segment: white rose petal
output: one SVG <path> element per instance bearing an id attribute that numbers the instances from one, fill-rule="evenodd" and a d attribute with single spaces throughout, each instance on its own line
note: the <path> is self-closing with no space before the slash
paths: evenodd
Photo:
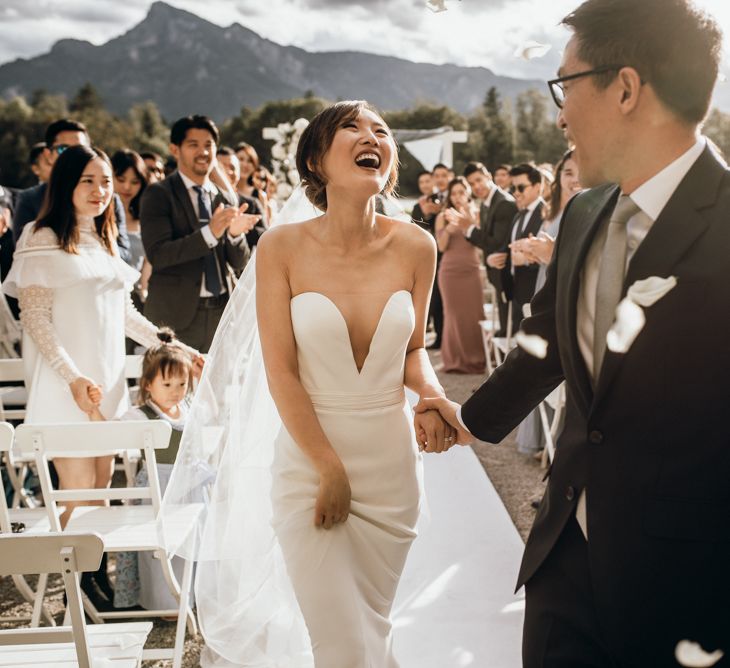
<path id="1" fill-rule="evenodd" d="M 642 280 L 636 281 L 629 289 L 627 294 L 628 298 L 635 303 L 645 308 L 651 306 L 664 296 L 677 285 L 677 278 L 673 276 L 665 278 L 653 276 Z"/>
<path id="2" fill-rule="evenodd" d="M 308 119 L 303 118 L 299 118 L 293 122 L 293 126 L 296 131 L 300 133 L 304 131 L 308 127 L 309 123 Z"/>
<path id="3" fill-rule="evenodd" d="M 426 5 L 431 11 L 436 12 L 442 12 L 447 10 L 447 7 L 445 5 L 445 0 L 427 0 Z"/>
<path id="4" fill-rule="evenodd" d="M 616 317 L 615 321 L 607 335 L 607 348 L 613 352 L 618 353 L 626 353 L 629 349 L 644 326 L 646 320 L 642 308 L 628 298 L 626 298 L 618 304 L 616 311 Z"/>
<path id="5" fill-rule="evenodd" d="M 530 60 L 543 57 L 552 49 L 551 45 L 544 44 L 531 40 L 530 40 L 517 48 L 514 53 L 515 58 L 521 58 L 525 60 Z"/>
<path id="6" fill-rule="evenodd" d="M 717 650 L 712 653 L 705 652 L 698 643 L 687 640 L 682 640 L 677 645 L 675 649 L 675 656 L 679 664 L 691 668 L 708 668 L 715 665 L 719 660 L 723 658 L 724 654 L 721 650 Z"/>
<path id="7" fill-rule="evenodd" d="M 278 124 L 277 129 L 282 135 L 285 135 L 289 133 L 292 129 L 292 125 L 289 123 L 282 123 Z"/>
<path id="8" fill-rule="evenodd" d="M 548 342 L 541 337 L 536 335 L 529 335 L 520 330 L 516 334 L 515 339 L 516 343 L 524 350 L 531 355 L 540 359 L 545 359 L 547 352 Z"/>
<path id="9" fill-rule="evenodd" d="M 278 160 L 283 160 L 287 158 L 287 153 L 283 145 L 277 143 L 272 147 L 271 152 L 272 157 Z"/>

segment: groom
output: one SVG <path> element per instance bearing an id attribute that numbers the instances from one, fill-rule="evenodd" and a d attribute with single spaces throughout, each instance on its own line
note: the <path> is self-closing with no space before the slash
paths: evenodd
<path id="1" fill-rule="evenodd" d="M 438 408 L 450 423 L 488 442 L 499 442 L 564 379 L 567 387 L 566 425 L 559 440 L 546 491 L 527 543 L 517 585 L 527 585 L 523 653 L 525 668 L 584 666 L 676 667 L 675 650 L 682 640 L 697 642 L 709 653 L 722 649 L 725 656 L 715 666 L 730 666 L 730 276 L 730 170 L 699 132 L 717 76 L 721 36 L 717 23 L 684 0 L 588 0 L 562 21 L 573 32 L 551 91 L 560 110 L 557 122 L 574 148 L 583 184 L 596 187 L 573 199 L 566 210 L 546 285 L 532 301 L 532 316 L 522 323 L 524 331 L 548 341 L 545 360 L 517 348 L 462 407 L 441 397 L 420 402 L 419 410 Z M 638 280 L 676 277 L 676 286 L 642 301 L 646 324 L 623 354 L 605 347 L 617 303 Z"/>

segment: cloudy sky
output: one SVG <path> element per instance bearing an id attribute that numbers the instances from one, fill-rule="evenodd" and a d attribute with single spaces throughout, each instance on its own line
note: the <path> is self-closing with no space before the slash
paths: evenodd
<path id="1" fill-rule="evenodd" d="M 237 22 L 280 44 L 295 45 L 311 51 L 356 50 L 397 56 L 417 61 L 489 67 L 499 74 L 533 78 L 546 78 L 556 70 L 567 33 L 557 25 L 562 17 L 578 4 L 577 0 L 446 0 L 447 12 L 433 13 L 426 8 L 426 0 L 205 0 L 167 0 L 169 4 L 188 10 L 222 26 Z M 98 45 L 128 30 L 143 19 L 152 0 L 0 0 L 0 64 L 19 57 L 30 57 L 47 52 L 54 42 L 65 37 L 84 39 Z M 722 72 L 730 80 L 730 3 L 726 0 L 695 0 L 698 5 L 709 10 L 728 31 Z M 515 52 L 531 40 L 550 45 L 551 49 L 543 58 L 527 60 L 515 56 Z"/>

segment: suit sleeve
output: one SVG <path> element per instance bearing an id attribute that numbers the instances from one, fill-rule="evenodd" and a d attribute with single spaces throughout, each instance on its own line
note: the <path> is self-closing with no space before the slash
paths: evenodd
<path id="1" fill-rule="evenodd" d="M 490 248 L 507 249 L 514 220 L 518 212 L 516 206 L 513 202 L 504 200 L 498 204 L 493 221 L 492 228 L 492 234 L 487 235 L 486 244 Z"/>
<path id="2" fill-rule="evenodd" d="M 114 204 L 115 218 L 117 225 L 117 243 L 119 250 L 120 258 L 124 261 L 128 263 L 132 260 L 130 245 L 127 233 L 126 222 L 126 217 L 123 205 L 119 196 L 114 194 Z"/>
<path id="3" fill-rule="evenodd" d="M 207 255 L 210 250 L 200 230 L 195 231 L 183 237 L 175 239 L 172 219 L 173 215 L 171 197 L 161 184 L 153 184 L 146 189 L 141 202 L 140 220 L 142 240 L 146 256 L 153 267 L 160 270 L 199 259 Z"/>
<path id="4" fill-rule="evenodd" d="M 251 252 L 249 244 L 246 237 L 239 243 L 235 244 L 231 242 L 227 235 L 224 235 L 225 241 L 225 255 L 226 261 L 234 271 L 239 271 L 244 268 L 250 256 Z"/>
<path id="5" fill-rule="evenodd" d="M 33 205 L 32 189 L 20 193 L 17 199 L 16 209 L 13 215 L 12 223 L 13 229 L 13 235 L 16 243 L 22 232 L 23 227 L 28 223 L 34 220 L 37 214 L 36 207 Z"/>
<path id="6" fill-rule="evenodd" d="M 470 243 L 479 248 L 487 255 L 488 254 L 487 245 L 488 236 L 485 229 L 480 228 L 482 227 L 475 226 L 472 230 L 470 235 L 466 238 Z"/>
<path id="7" fill-rule="evenodd" d="M 548 267 L 546 284 L 531 302 L 533 315 L 522 322 L 522 329 L 528 334 L 539 336 L 548 342 L 546 359 L 540 359 L 517 347 L 463 406 L 461 416 L 466 427 L 478 438 L 493 443 L 500 442 L 554 389 L 563 381 L 564 375 L 558 349 L 555 316 L 557 265 L 560 260 L 560 245 L 559 240 L 553 261 Z"/>

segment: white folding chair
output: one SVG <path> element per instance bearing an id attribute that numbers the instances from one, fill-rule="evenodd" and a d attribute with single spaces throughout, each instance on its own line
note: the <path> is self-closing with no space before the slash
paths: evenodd
<path id="1" fill-rule="evenodd" d="M 161 616 L 177 616 L 177 627 L 174 648 L 144 651 L 143 659 L 172 659 L 174 668 L 181 666 L 186 617 L 191 634 L 197 634 L 195 619 L 188 604 L 192 573 L 192 562 L 185 560 L 182 583 L 178 584 L 162 542 L 157 522 L 161 501 L 154 450 L 168 447 L 171 429 L 165 421 L 141 420 L 142 421 L 98 422 L 50 425 L 20 425 L 16 431 L 16 443 L 22 454 L 34 454 L 52 531 L 60 530 L 58 503 L 66 501 L 108 501 L 112 499 L 138 499 L 150 501 L 148 505 L 96 506 L 80 506 L 75 508 L 66 527 L 68 531 L 95 532 L 103 536 L 106 552 L 152 551 L 159 560 L 163 576 L 172 594 L 179 602 L 178 609 L 99 612 L 85 599 L 86 610 L 94 621 L 117 618 Z M 58 457 L 87 457 L 107 455 L 136 448 L 143 452 L 149 476 L 149 486 L 101 489 L 56 490 L 52 488 L 48 465 L 49 458 Z M 178 508 L 170 526 L 165 526 L 172 540 L 179 544 L 183 542 L 202 509 L 202 504 L 191 504 Z"/>
<path id="2" fill-rule="evenodd" d="M 555 452 L 555 443 L 559 435 L 559 432 L 563 423 L 563 415 L 565 407 L 566 399 L 565 383 L 563 382 L 547 397 L 539 404 L 538 409 L 544 435 L 546 441 L 542 456 L 541 464 L 544 469 L 553 461 Z M 546 407 L 550 407 L 553 411 L 552 420 L 548 420 Z"/>
<path id="3" fill-rule="evenodd" d="M 22 535 L 0 536 L 0 575 L 19 575 L 54 572 L 62 574 L 67 598 L 67 617 L 71 624 L 60 627 L 0 630 L 0 666 L 18 668 L 26 666 L 37 668 L 102 668 L 138 668 L 141 664 L 143 648 L 152 627 L 152 622 L 86 626 L 79 583 L 79 572 L 95 571 L 99 566 L 105 546 L 100 536 L 91 534 L 52 533 L 38 536 Z"/>
<path id="4" fill-rule="evenodd" d="M 47 533 L 50 529 L 50 524 L 45 509 L 14 508 L 9 510 L 6 500 L 6 492 L 0 476 L 0 533 L 7 535 L 12 534 L 14 528 L 22 530 L 23 534 L 32 534 Z M 41 614 L 49 626 L 56 625 L 53 617 L 43 601 L 47 580 L 47 573 L 40 573 L 35 593 L 22 575 L 13 574 L 12 577 L 15 587 L 25 600 L 33 605 L 32 615 L 9 618 L 0 618 L 0 622 L 16 620 L 30 621 L 33 628 L 40 625 Z M 14 430 L 11 424 L 0 422 L 0 456 L 9 453 L 13 444 Z"/>

